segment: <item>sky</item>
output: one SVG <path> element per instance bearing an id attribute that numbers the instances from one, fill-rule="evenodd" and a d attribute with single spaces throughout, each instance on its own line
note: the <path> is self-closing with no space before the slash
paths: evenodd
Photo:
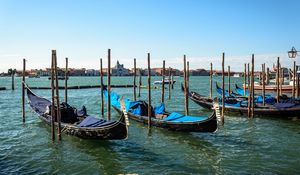
<path id="1" fill-rule="evenodd" d="M 151 67 L 162 67 L 162 61 L 166 59 L 166 67 L 183 68 L 183 54 L 187 56 L 191 69 L 204 68 L 208 69 L 211 61 L 214 65 L 214 69 L 221 69 L 221 56 L 225 51 L 225 66 L 230 65 L 232 71 L 243 71 L 243 64 L 250 62 L 251 55 L 255 53 L 255 69 L 260 71 L 262 63 L 266 63 L 270 68 L 279 56 L 283 66 L 291 67 L 293 61 L 295 60 L 299 63 L 300 59 L 288 59 L 287 52 L 293 46 L 300 51 L 300 1 L 296 0 L 154 0 L 42 0 L 0 0 L 0 72 L 6 72 L 10 68 L 22 69 L 22 58 L 27 59 L 27 69 L 44 68 L 51 66 L 51 49 L 56 49 L 58 60 L 58 66 L 64 67 L 65 57 L 69 57 L 69 67 L 76 68 L 99 68 L 99 59 L 103 58 L 104 67 L 107 67 L 107 50 L 111 48 L 112 66 L 118 60 L 128 68 L 133 67 L 133 59 L 137 58 L 137 67 L 147 68 L 147 53 L 151 53 Z"/>

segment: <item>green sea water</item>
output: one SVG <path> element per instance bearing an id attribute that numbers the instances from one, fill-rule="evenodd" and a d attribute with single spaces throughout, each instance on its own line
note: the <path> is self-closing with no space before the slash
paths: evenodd
<path id="1" fill-rule="evenodd" d="M 150 135 L 146 126 L 130 121 L 129 136 L 127 140 L 115 141 L 107 141 L 87 140 L 66 135 L 62 136 L 62 142 L 52 143 L 49 127 L 37 118 L 37 114 L 33 113 L 28 105 L 26 105 L 26 123 L 22 124 L 21 95 L 21 78 L 16 76 L 16 90 L 10 90 L 11 81 L 10 77 L 0 77 L 0 87 L 6 86 L 9 90 L 0 91 L 0 174 L 122 174 L 126 173 L 149 174 L 300 174 L 300 122 L 286 119 L 262 118 L 248 119 L 237 114 L 225 117 L 225 127 L 220 127 L 216 133 L 182 133 L 169 131 L 158 128 L 152 128 Z M 89 114 L 100 115 L 100 89 L 90 89 L 68 90 L 69 103 L 79 108 L 85 104 Z M 184 112 L 184 103 L 183 94 L 180 89 L 180 82 L 183 77 L 175 77 L 176 82 L 174 89 L 171 93 L 171 100 L 168 99 L 168 90 L 166 90 L 166 106 L 168 111 Z M 205 95 L 209 95 L 209 77 L 190 77 L 190 88 Z M 68 85 L 99 85 L 100 81 L 98 77 L 70 77 Z M 26 82 L 31 86 L 50 86 L 50 81 L 45 77 L 39 78 L 27 78 Z M 190 100 L 189 107 L 191 115 L 210 115 L 211 111 L 201 108 Z M 112 77 L 112 84 L 132 84 L 133 77 Z M 117 88 L 113 90 L 127 98 L 133 98 L 133 88 Z M 157 89 L 152 89 L 152 104 L 158 104 L 161 99 L 161 91 Z M 34 90 L 38 95 L 51 98 L 51 90 Z M 141 99 L 147 100 L 147 90 L 142 88 Z M 242 83 L 242 78 L 232 78 L 232 82 Z M 116 119 L 120 116 L 113 110 L 112 117 Z M 162 77 L 152 77 L 152 81 L 159 80 Z M 61 101 L 64 96 L 64 91 L 60 91 Z M 148 81 L 143 77 L 143 85 Z M 59 82 L 63 87 L 63 81 Z"/>

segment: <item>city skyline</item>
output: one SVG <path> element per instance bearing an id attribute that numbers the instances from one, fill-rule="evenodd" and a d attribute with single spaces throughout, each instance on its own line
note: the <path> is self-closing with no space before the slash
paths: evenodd
<path id="1" fill-rule="evenodd" d="M 291 67 L 292 59 L 288 58 L 287 52 L 293 46 L 300 49 L 300 42 L 297 32 L 300 25 L 292 21 L 299 18 L 298 10 L 300 6 L 300 2 L 294 0 L 282 1 L 278 0 L 274 1 L 269 0 L 261 1 L 256 0 L 246 1 L 231 0 L 227 1 L 190 1 L 186 2 L 178 1 L 118 1 L 89 1 L 85 2 L 77 1 L 35 1 L 1 0 L 0 5 L 0 22 L 2 27 L 0 34 L 0 57 L 1 63 L 0 72 L 4 72 L 11 68 L 21 69 L 23 57 L 28 60 L 27 69 L 50 67 L 51 49 L 57 49 L 58 64 L 63 66 L 65 56 L 70 59 L 70 67 L 79 68 L 84 67 L 94 69 L 99 68 L 99 59 L 103 57 L 103 64 L 106 65 L 108 47 L 112 50 L 112 62 L 118 60 L 128 67 L 133 67 L 133 59 L 137 58 L 137 64 L 143 68 L 147 68 L 147 53 L 151 53 L 151 67 L 161 67 L 163 58 L 168 66 L 182 69 L 183 57 L 186 53 L 191 69 L 200 68 L 208 69 L 211 61 L 216 69 L 221 69 L 221 54 L 225 51 L 225 65 L 231 65 L 231 69 L 235 71 L 242 71 L 243 67 L 239 65 L 250 62 L 251 54 L 255 54 L 256 69 L 260 70 L 260 64 L 265 62 L 270 68 L 279 56 L 284 67 Z M 299 63 L 299 58 L 295 59 Z"/>

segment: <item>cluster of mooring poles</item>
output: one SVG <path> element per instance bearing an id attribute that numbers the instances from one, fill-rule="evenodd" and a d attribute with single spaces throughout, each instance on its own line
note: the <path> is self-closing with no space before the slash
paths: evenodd
<path id="1" fill-rule="evenodd" d="M 60 110 L 59 89 L 58 80 L 57 61 L 56 50 L 52 50 L 51 73 L 51 88 L 52 96 L 51 117 L 52 140 L 55 141 L 55 127 L 57 127 L 58 136 L 58 140 L 61 140 L 61 117 Z M 251 65 L 251 71 L 250 68 L 250 63 L 244 64 L 244 96 L 247 96 L 246 92 L 248 91 L 248 117 L 253 119 L 254 113 L 254 100 L 255 102 L 254 93 L 254 54 L 252 54 Z M 183 57 L 184 93 L 184 107 L 185 115 L 189 115 L 189 103 L 188 99 L 189 87 L 189 61 L 186 60 L 186 54 Z M 173 71 L 171 67 L 168 68 L 168 75 L 166 75 L 165 61 L 164 59 L 161 73 L 162 77 L 161 102 L 165 103 L 165 77 L 168 76 L 168 99 L 171 99 L 171 91 L 174 87 L 174 83 L 172 71 Z M 107 119 L 111 121 L 111 96 L 110 98 L 111 90 L 111 49 L 108 49 L 107 61 L 107 92 L 108 96 L 107 103 Z M 277 103 L 279 103 L 282 95 L 282 86 L 284 83 L 284 71 L 280 64 L 280 59 L 278 56 L 276 67 L 276 83 Z M 134 101 L 141 96 L 142 76 L 141 68 L 139 68 L 138 73 L 139 79 L 136 85 L 137 77 L 136 58 L 134 58 L 133 90 L 133 97 Z M 151 128 L 151 119 L 152 115 L 151 102 L 151 76 L 150 53 L 147 54 L 148 92 L 148 128 Z M 265 106 L 265 97 L 266 85 L 269 84 L 270 78 L 269 68 L 265 68 L 265 63 L 261 65 L 260 81 L 262 85 L 262 90 L 263 106 Z M 221 119 L 221 124 L 224 125 L 225 101 L 225 72 L 224 68 L 225 58 L 225 53 L 222 53 L 222 96 Z M 294 60 L 292 75 L 288 74 L 292 79 L 293 83 L 292 88 L 292 100 L 299 96 L 299 77 L 296 72 L 296 63 Z M 103 94 L 104 86 L 103 75 L 104 77 L 102 58 L 100 58 L 100 79 L 101 101 L 101 117 L 104 118 L 104 98 Z M 23 59 L 22 95 L 22 117 L 24 123 L 25 121 L 25 86 L 26 60 Z M 65 92 L 65 103 L 68 103 L 68 57 L 65 60 L 65 84 L 64 88 Z M 213 72 L 213 64 L 210 62 L 210 91 L 209 95 L 212 99 L 212 88 L 213 84 L 212 80 Z M 228 93 L 231 93 L 230 66 L 228 66 Z M 14 73 L 12 73 L 12 89 L 14 89 Z"/>

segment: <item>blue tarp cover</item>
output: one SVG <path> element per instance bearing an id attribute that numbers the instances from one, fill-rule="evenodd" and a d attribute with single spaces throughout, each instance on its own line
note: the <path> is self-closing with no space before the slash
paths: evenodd
<path id="1" fill-rule="evenodd" d="M 239 95 L 244 96 L 244 90 L 245 89 L 237 88 L 236 87 L 236 91 Z M 248 96 L 248 90 L 246 90 L 246 95 L 245 96 Z"/>
<path id="2" fill-rule="evenodd" d="M 172 112 L 169 116 L 163 119 L 165 121 L 180 122 L 188 122 L 199 121 L 208 119 L 208 118 L 206 115 L 205 117 L 199 116 L 195 117 L 197 116 L 186 116 L 182 114 L 176 112 Z"/>
<path id="3" fill-rule="evenodd" d="M 207 116 L 201 117 L 203 116 L 187 116 L 174 112 L 167 117 L 162 120 L 176 122 L 186 122 L 199 121 L 208 119 L 208 117 Z M 144 102 L 145 101 L 137 101 L 133 102 L 128 99 L 124 99 L 125 107 L 126 105 L 126 109 L 127 113 L 129 111 L 134 114 L 139 115 L 144 111 L 142 111 L 142 106 Z M 111 91 L 111 104 L 116 107 L 120 109 L 120 96 L 116 93 Z M 161 104 L 155 107 L 154 110 L 155 114 L 161 114 L 165 113 L 165 107 L 164 103 L 161 103 Z M 103 92 L 106 99 L 107 99 L 108 95 L 107 90 L 104 90 Z"/>
<path id="4" fill-rule="evenodd" d="M 77 125 L 79 127 L 98 127 L 103 126 L 114 123 L 115 122 L 117 121 L 107 121 L 103 119 L 99 119 L 92 116 L 89 116 L 85 118 L 82 122 Z"/>
<path id="5" fill-rule="evenodd" d="M 222 95 L 222 88 L 217 88 L 217 90 L 218 94 Z M 233 94 L 229 94 L 227 89 L 226 91 L 225 89 L 225 94 L 224 92 L 225 97 L 227 97 Z"/>
<path id="6" fill-rule="evenodd" d="M 276 102 L 276 99 L 274 97 L 267 95 L 265 97 L 265 103 L 270 104 L 272 104 Z M 263 103 L 263 97 L 261 96 L 256 96 L 255 98 L 255 102 L 258 103 Z"/>
<path id="7" fill-rule="evenodd" d="M 154 113 L 157 114 L 164 114 L 165 112 L 165 105 L 166 104 L 162 103 L 161 104 L 155 107 L 154 108 Z"/>
<path id="8" fill-rule="evenodd" d="M 273 106 L 277 108 L 277 109 L 288 108 L 294 107 L 296 105 L 293 103 L 275 103 Z"/>

